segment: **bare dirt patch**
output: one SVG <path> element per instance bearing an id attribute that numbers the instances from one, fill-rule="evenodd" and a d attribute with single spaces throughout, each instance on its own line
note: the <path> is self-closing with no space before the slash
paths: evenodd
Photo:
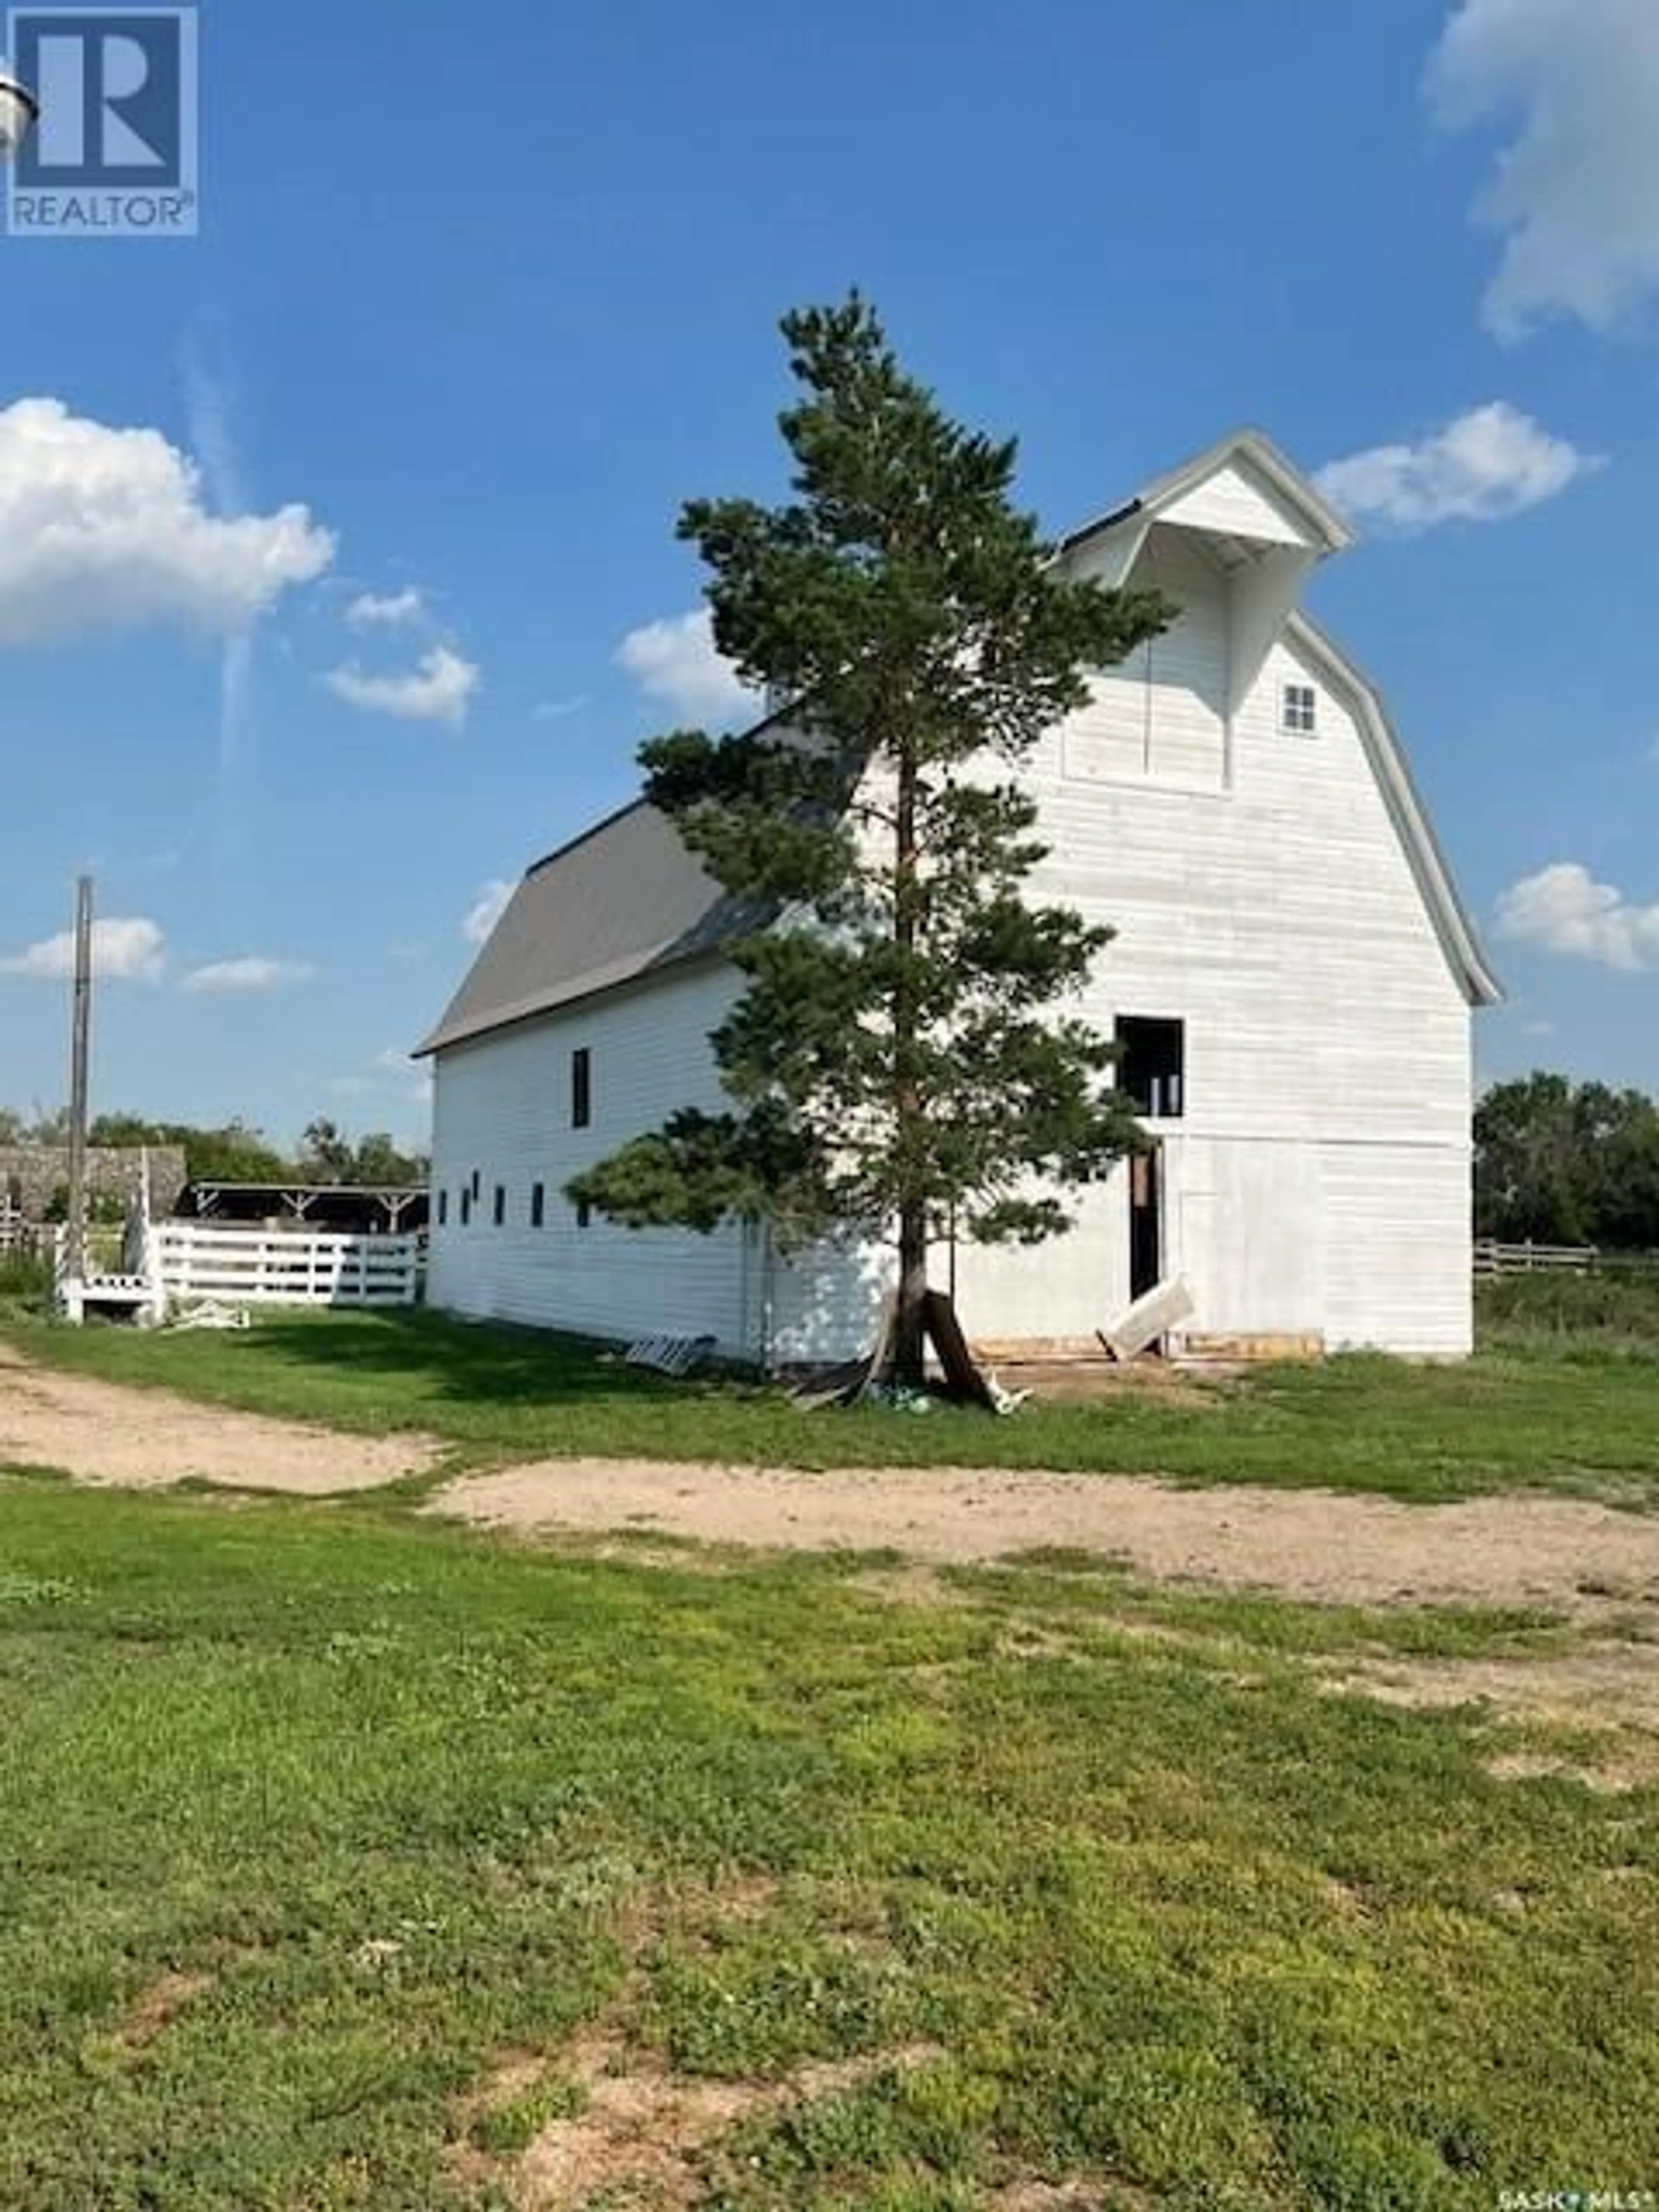
<path id="1" fill-rule="evenodd" d="M 1255 1588 L 1304 1600 L 1357 1604 L 1540 1604 L 1584 1619 L 1601 1619 L 1611 1602 L 1659 1619 L 1659 1522 L 1584 1502 L 1501 1497 L 1444 1505 L 1418 1505 L 1331 1492 L 1228 1486 L 1186 1490 L 1150 1479 L 953 1469 L 810 1472 L 572 1459 L 460 1479 L 440 1492 L 434 1509 L 476 1523 L 528 1533 L 645 1528 L 706 1542 L 775 1549 L 894 1551 L 935 1564 L 999 1561 L 1024 1550 L 1066 1548 L 1110 1555 L 1137 1573 L 1154 1578 Z"/>
<path id="2" fill-rule="evenodd" d="M 1605 1794 L 1619 1794 L 1639 1789 L 1654 1780 L 1656 1770 L 1650 1741 L 1644 1741 L 1634 1757 L 1621 1757 L 1611 1750 L 1605 1757 L 1572 1758 L 1544 1753 L 1517 1752 L 1500 1754 L 1486 1761 L 1487 1772 L 1500 1782 L 1562 1778 Z"/>
<path id="3" fill-rule="evenodd" d="M 502 2052 L 483 2080 L 453 2106 L 449 2165 L 456 2178 L 471 2186 L 493 2185 L 524 2212 L 577 2212 L 577 2208 L 649 2204 L 654 2212 L 688 2212 L 708 2201 L 723 2139 L 741 2123 L 847 2093 L 884 2075 L 914 2070 L 943 2057 L 938 2046 L 920 2044 L 799 2064 L 775 2080 L 717 2078 L 682 2075 L 640 2039 L 639 2023 L 648 1986 L 642 1955 L 665 1933 L 714 1942 L 723 1929 L 765 1919 L 780 1906 L 783 1887 L 774 1875 L 742 1875 L 714 1887 L 635 1896 L 624 1915 L 620 1936 L 633 1964 L 599 2016 L 563 2045 L 544 2054 L 519 2049 Z M 499 2130 L 538 2106 L 554 2110 L 514 2151 L 500 2148 Z"/>
<path id="4" fill-rule="evenodd" d="M 0 1344 L 0 1462 L 58 1468 L 87 1482 L 125 1487 L 166 1487 L 188 1479 L 222 1486 L 325 1497 L 380 1486 L 434 1465 L 441 1448 L 434 1440 L 406 1434 L 384 1439 L 355 1437 L 35 1367 L 10 1347 Z"/>
<path id="5" fill-rule="evenodd" d="M 1055 2183 L 1020 2179 L 1006 2185 L 988 2200 L 988 2212 L 1152 2212 L 1158 2201 L 1146 2191 L 1117 2183 L 1109 2188 L 1079 2181 Z"/>
<path id="6" fill-rule="evenodd" d="M 1334 1691 L 1352 1691 L 1389 1703 L 1426 1710 L 1483 1704 L 1496 1713 L 1607 1729 L 1626 1726 L 1659 1733 L 1659 1655 L 1648 1646 L 1599 1644 L 1584 1650 L 1543 1658 L 1367 1662 L 1347 1669 L 1327 1686 Z"/>
<path id="7" fill-rule="evenodd" d="M 119 2049 L 129 2053 L 141 2051 L 152 2044 L 192 2002 L 214 1986 L 215 1975 L 205 1972 L 172 1972 L 162 1974 L 139 1996 L 127 2014 L 115 2039 Z"/>
<path id="8" fill-rule="evenodd" d="M 803 2065 L 781 2081 L 768 2083 L 693 2080 L 672 2075 L 630 2056 L 620 2037 L 601 2031 L 580 2040 L 563 2054 L 561 2070 L 573 2080 L 584 2103 L 577 2116 L 552 2122 L 524 2154 L 515 2177 L 513 2194 L 526 2212 L 550 2212 L 587 2203 L 617 2188 L 652 2191 L 652 2201 L 665 2208 L 693 2207 L 705 2200 L 698 2157 L 735 2126 L 750 2118 L 844 2093 L 887 2072 L 915 2069 L 940 2055 L 927 2046 Z"/>

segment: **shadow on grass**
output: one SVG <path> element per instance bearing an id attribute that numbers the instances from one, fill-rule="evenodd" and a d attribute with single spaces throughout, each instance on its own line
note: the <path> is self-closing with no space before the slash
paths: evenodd
<path id="1" fill-rule="evenodd" d="M 392 1384 L 416 1387 L 422 1400 L 502 1408 L 653 1407 L 664 1409 L 688 1403 L 785 1403 L 777 1388 L 728 1374 L 706 1378 L 673 1378 L 625 1363 L 623 1348 L 612 1343 L 495 1322 L 471 1323 L 423 1309 L 374 1314 L 276 1315 L 258 1322 L 258 1342 L 269 1360 L 313 1376 L 319 1366 L 338 1366 L 362 1381 L 375 1376 Z"/>

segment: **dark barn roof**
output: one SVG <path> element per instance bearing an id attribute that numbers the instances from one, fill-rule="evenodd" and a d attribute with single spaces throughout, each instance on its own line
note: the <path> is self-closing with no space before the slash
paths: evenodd
<path id="1" fill-rule="evenodd" d="M 659 812 L 640 799 L 529 869 L 437 1027 L 417 1049 L 428 1055 L 698 955 L 716 951 L 735 933 L 743 908 L 726 896 Z"/>

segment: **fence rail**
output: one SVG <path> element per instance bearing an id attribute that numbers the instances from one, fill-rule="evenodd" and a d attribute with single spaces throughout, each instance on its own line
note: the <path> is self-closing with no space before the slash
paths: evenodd
<path id="1" fill-rule="evenodd" d="M 50 1227 L 33 1222 L 21 1214 L 0 1211 L 0 1258 L 38 1259 L 49 1256 L 52 1249 L 53 1232 Z"/>
<path id="2" fill-rule="evenodd" d="M 1594 1246 L 1571 1246 L 1525 1242 L 1511 1243 L 1481 1238 L 1474 1243 L 1474 1263 L 1476 1277 L 1492 1277 L 1540 1272 L 1589 1273 L 1601 1272 L 1634 1272 L 1659 1270 L 1659 1253 L 1604 1250 Z"/>
<path id="3" fill-rule="evenodd" d="M 359 1235 L 325 1232 L 274 1231 L 172 1221 L 151 1225 L 149 1263 L 167 1303 L 212 1298 L 248 1304 L 344 1306 L 406 1306 L 415 1304 L 418 1294 L 422 1240 L 417 1235 Z"/>

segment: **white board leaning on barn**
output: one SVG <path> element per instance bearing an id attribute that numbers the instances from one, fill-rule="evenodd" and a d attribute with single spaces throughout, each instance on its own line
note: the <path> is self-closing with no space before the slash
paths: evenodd
<path id="1" fill-rule="evenodd" d="M 1158 1146 L 1082 1195 L 1073 1234 L 1036 1251 L 961 1249 L 937 1256 L 972 1339 L 999 1348 L 1086 1346 L 1155 1284 L 1179 1275 L 1193 1303 L 1176 1340 L 1195 1347 L 1374 1346 L 1410 1354 L 1461 1356 L 1471 1344 L 1471 1012 L 1498 996 L 1376 690 L 1299 607 L 1308 573 L 1351 538 L 1315 488 L 1258 432 L 1230 437 L 1062 542 L 1074 573 L 1164 588 L 1182 610 L 1169 632 L 1091 683 L 1089 702 L 1045 736 L 1024 770 L 1051 852 L 1031 888 L 1115 929 L 1081 1011 L 1126 1045 L 1120 1070 Z M 780 1363 L 854 1356 L 870 1338 L 886 1280 L 884 1252 L 854 1241 L 786 1264 L 753 1230 L 636 1234 L 577 1215 L 562 1194 L 572 1174 L 683 1105 L 720 1103 L 708 1037 L 738 988 L 721 950 L 731 921 L 719 891 L 654 811 L 637 802 L 531 868 L 424 1048 L 435 1063 L 430 1298 L 458 1312 L 615 1336 L 713 1335 L 724 1352 Z"/>

